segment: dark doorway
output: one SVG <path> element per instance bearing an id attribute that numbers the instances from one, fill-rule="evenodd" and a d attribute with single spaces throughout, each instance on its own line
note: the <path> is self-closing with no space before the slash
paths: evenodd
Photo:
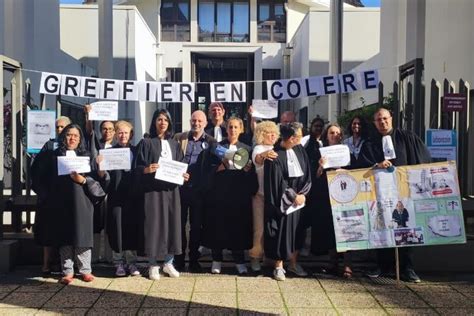
<path id="1" fill-rule="evenodd" d="M 192 53 L 193 77 L 197 83 L 195 103 L 191 106 L 193 111 L 199 109 L 207 113 L 208 107 L 210 103 L 210 84 L 199 84 L 199 82 L 207 83 L 211 82 L 234 81 L 253 81 L 254 67 L 254 54 L 244 54 L 230 57 L 219 54 L 208 55 Z M 253 99 L 253 83 L 246 83 L 247 92 L 246 90 L 247 99 L 244 103 L 225 103 L 226 115 L 226 119 L 232 116 L 237 116 L 245 120 L 248 106 Z"/>

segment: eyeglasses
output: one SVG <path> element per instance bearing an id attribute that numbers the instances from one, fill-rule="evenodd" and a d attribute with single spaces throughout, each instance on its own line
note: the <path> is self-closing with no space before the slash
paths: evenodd
<path id="1" fill-rule="evenodd" d="M 103 131 L 114 131 L 114 128 L 102 128 Z"/>

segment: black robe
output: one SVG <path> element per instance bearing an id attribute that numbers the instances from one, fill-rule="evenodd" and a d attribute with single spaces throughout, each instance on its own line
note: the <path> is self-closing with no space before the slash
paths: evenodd
<path id="1" fill-rule="evenodd" d="M 40 152 L 35 156 L 31 166 L 31 174 L 32 188 L 37 196 L 37 206 L 35 214 L 35 221 L 33 229 L 35 241 L 41 246 L 51 246 L 55 244 L 54 236 L 48 233 L 51 228 L 55 223 L 55 216 L 51 209 L 46 207 L 47 206 L 46 202 L 49 198 L 48 194 L 50 193 L 46 184 L 49 180 L 51 176 L 48 172 L 49 170 L 45 167 L 53 157 L 53 153 L 55 149 L 56 140 L 52 139 L 45 143 Z"/>
<path id="2" fill-rule="evenodd" d="M 303 173 L 300 177 L 290 178 L 288 174 L 287 159 L 287 153 L 285 149 L 278 146 L 274 149 L 279 156 L 273 161 L 266 160 L 264 166 L 264 177 L 265 181 L 264 192 L 265 203 L 264 204 L 264 249 L 266 257 L 276 260 L 288 260 L 297 249 L 297 231 L 300 220 L 301 209 L 287 215 L 283 214 L 281 210 L 282 204 L 285 210 L 290 206 L 281 199 L 284 199 L 293 202 L 297 194 L 303 194 L 307 196 L 311 187 L 311 173 L 309 161 L 307 155 L 302 146 L 295 146 L 293 149 L 297 157 Z"/>
<path id="3" fill-rule="evenodd" d="M 213 148 L 211 146 L 200 158 L 208 161 L 203 163 L 209 177 L 207 184 L 205 208 L 203 227 L 203 245 L 211 249 L 221 249 L 240 250 L 251 249 L 253 240 L 252 196 L 256 194 L 258 187 L 257 177 L 254 168 L 247 172 L 243 170 L 227 170 L 216 172 L 216 170 L 221 163 L 220 159 L 211 153 Z M 237 141 L 236 146 L 238 149 L 243 148 L 249 151 L 249 157 L 251 157 L 251 148 L 243 143 Z M 224 147 L 229 148 L 229 144 L 228 140 L 224 140 L 219 144 Z"/>
<path id="4" fill-rule="evenodd" d="M 390 134 L 394 146 L 396 157 L 395 159 L 390 160 L 394 166 L 414 165 L 431 162 L 431 156 L 426 146 L 420 138 L 415 133 L 405 130 L 397 129 L 393 129 Z M 382 135 L 377 135 L 373 140 L 370 150 L 369 150 L 363 154 L 368 156 L 366 159 L 373 159 L 376 164 L 385 160 L 383 152 L 382 141 Z"/>
<path id="5" fill-rule="evenodd" d="M 99 180 L 104 191 L 109 183 L 109 178 L 98 179 L 96 171 L 96 166 L 91 158 L 92 172 L 85 175 L 87 180 L 87 184 L 81 185 L 74 182 L 69 175 L 58 176 L 57 171 L 57 157 L 64 155 L 59 148 L 48 155 L 48 160 L 41 166 L 49 176 L 49 180 L 42 183 L 46 193 L 45 208 L 49 210 L 50 214 L 47 230 L 43 231 L 43 238 L 52 242 L 49 246 L 64 246 L 85 247 L 89 248 L 93 247 L 93 220 L 94 204 L 101 200 L 94 198 L 94 194 L 90 189 L 95 183 L 96 185 Z"/>
<path id="6" fill-rule="evenodd" d="M 143 218 L 137 208 L 138 203 L 136 194 L 131 188 L 135 186 L 132 180 L 132 170 L 114 170 L 108 171 L 110 175 L 110 183 L 108 192 L 106 230 L 110 246 L 115 252 L 119 253 L 125 250 L 135 250 L 139 249 L 140 240 L 140 236 L 143 231 L 141 228 L 140 221 Z M 136 157 L 137 148 L 134 146 L 130 146 L 132 157 Z M 123 148 L 119 145 L 116 145 L 112 148 Z"/>
<path id="7" fill-rule="evenodd" d="M 102 203 L 95 205 L 94 210 L 94 233 L 99 234 L 105 227 L 107 214 L 107 196 Z M 87 140 L 87 148 L 94 160 L 98 156 L 101 149 L 105 149 L 105 143 L 101 138 L 100 140 L 99 136 L 94 129 L 89 136 Z M 111 144 L 113 148 L 117 143 L 115 137 Z"/>
<path id="8" fill-rule="evenodd" d="M 154 179 L 155 173 L 143 174 L 144 169 L 152 163 L 157 163 L 160 157 L 161 151 L 161 141 L 157 138 L 145 138 L 138 144 L 137 154 L 134 165 L 134 182 L 137 188 L 141 193 L 140 199 L 142 212 L 141 221 L 141 225 L 143 225 L 143 244 L 141 247 L 147 256 L 152 257 L 160 257 L 167 254 L 178 255 L 182 253 L 181 234 L 181 213 L 179 189 L 178 185 Z M 183 153 L 178 142 L 169 138 L 168 140 L 172 153 L 172 159 L 176 161 L 181 161 Z"/>

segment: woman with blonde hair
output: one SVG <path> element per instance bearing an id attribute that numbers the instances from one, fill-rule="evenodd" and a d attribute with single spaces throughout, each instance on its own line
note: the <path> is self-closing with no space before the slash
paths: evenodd
<path id="1" fill-rule="evenodd" d="M 129 189 L 134 186 L 132 182 L 133 176 L 131 169 L 127 170 L 114 170 L 108 171 L 111 178 L 111 182 L 109 186 L 108 197 L 106 223 L 106 228 L 109 244 L 112 250 L 113 261 L 116 267 L 115 275 L 119 277 L 125 276 L 129 274 L 137 277 L 140 273 L 136 265 L 140 227 L 139 222 L 139 217 L 136 212 L 137 199 L 134 195 L 134 190 Z M 112 148 L 130 148 L 130 162 L 136 155 L 136 146 L 132 145 L 131 141 L 133 137 L 133 127 L 131 123 L 122 120 L 115 123 L 115 133 L 116 143 Z M 102 159 L 99 154 L 98 161 Z"/>
<path id="2" fill-rule="evenodd" d="M 255 146 L 252 153 L 252 160 L 255 166 L 259 188 L 257 194 L 252 198 L 253 216 L 253 246 L 249 251 L 249 255 L 251 258 L 251 267 L 254 272 L 257 272 L 261 270 L 261 266 L 260 261 L 263 257 L 264 213 L 264 161 L 276 159 L 277 155 L 273 149 L 274 145 L 278 139 L 280 134 L 278 127 L 273 121 L 264 121 L 257 124 L 255 128 L 254 135 Z"/>

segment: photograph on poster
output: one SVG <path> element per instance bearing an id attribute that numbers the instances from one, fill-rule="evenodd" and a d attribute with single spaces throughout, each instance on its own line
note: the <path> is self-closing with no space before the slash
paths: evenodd
<path id="1" fill-rule="evenodd" d="M 414 202 L 415 208 L 415 212 L 418 213 L 424 213 L 437 212 L 439 211 L 439 207 L 438 202 L 437 200 L 418 200 Z"/>
<path id="2" fill-rule="evenodd" d="M 452 196 L 459 195 L 457 191 L 457 184 L 454 169 L 446 167 L 441 167 L 437 168 L 409 170 L 408 177 L 411 199 L 422 199 L 436 197 Z"/>
<path id="3" fill-rule="evenodd" d="M 334 225 L 336 237 L 338 242 L 349 242 L 366 240 L 368 239 L 365 216 L 364 215 L 364 209 L 361 207 L 350 210 L 346 210 L 335 213 L 334 221 Z"/>
<path id="4" fill-rule="evenodd" d="M 385 214 L 385 208 L 383 203 L 379 201 L 369 201 L 368 204 L 369 215 L 370 229 L 372 231 L 377 231 L 386 230 L 387 228 L 386 222 L 385 218 L 390 214 Z"/>
<path id="5" fill-rule="evenodd" d="M 369 237 L 369 243 L 371 248 L 381 248 L 394 247 L 395 244 L 393 236 L 393 231 L 391 230 L 382 230 L 380 231 L 371 231 Z"/>
<path id="6" fill-rule="evenodd" d="M 435 237 L 456 237 L 461 236 L 462 232 L 462 228 L 461 224 L 460 217 L 456 215 L 438 215 L 428 218 L 428 226 L 432 236 Z"/>
<path id="7" fill-rule="evenodd" d="M 358 184 L 354 177 L 350 175 L 342 173 L 335 176 L 329 184 L 329 190 L 331 198 L 335 200 L 340 203 L 348 203 L 355 199 L 359 191 Z"/>
<path id="8" fill-rule="evenodd" d="M 371 180 L 365 179 L 361 181 L 360 182 L 360 192 L 371 192 L 372 190 L 372 185 L 370 181 Z"/>
<path id="9" fill-rule="evenodd" d="M 395 229 L 394 232 L 394 237 L 396 246 L 417 245 L 423 244 L 426 242 L 424 241 L 423 228 L 421 227 L 418 227 L 414 228 L 403 228 Z"/>
<path id="10" fill-rule="evenodd" d="M 396 202 L 395 206 L 391 210 L 391 222 L 388 228 L 399 228 L 416 227 L 416 220 L 414 212 L 413 202 L 408 199 L 401 199 Z"/>

